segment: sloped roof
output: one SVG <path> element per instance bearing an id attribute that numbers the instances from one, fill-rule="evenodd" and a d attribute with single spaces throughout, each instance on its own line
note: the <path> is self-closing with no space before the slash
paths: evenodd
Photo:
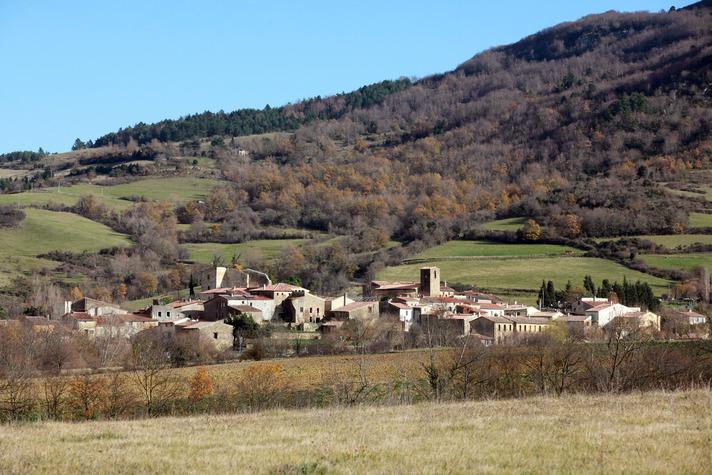
<path id="1" fill-rule="evenodd" d="M 584 322 L 591 319 L 591 315 L 563 315 L 565 316 L 561 316 L 556 320 L 560 320 L 566 322 Z"/>
<path id="2" fill-rule="evenodd" d="M 249 291 L 254 292 L 260 291 L 277 292 L 290 292 L 294 291 L 307 290 L 302 287 L 300 287 L 285 283 L 278 283 L 276 284 L 268 285 L 256 288 L 250 288 Z"/>
<path id="3" fill-rule="evenodd" d="M 335 312 L 347 312 L 356 310 L 367 307 L 374 304 L 378 303 L 374 301 L 360 301 L 358 302 L 353 302 L 342 307 L 332 310 Z"/>
<path id="4" fill-rule="evenodd" d="M 229 307 L 244 313 L 262 313 L 262 311 L 261 310 L 256 308 L 249 305 L 228 305 Z"/>
<path id="5" fill-rule="evenodd" d="M 522 317 L 510 316 L 509 317 L 505 317 L 515 323 L 520 324 L 549 324 L 551 323 L 550 319 L 542 318 Z"/>
<path id="6" fill-rule="evenodd" d="M 64 315 L 63 318 L 71 318 L 78 321 L 95 321 L 95 318 L 89 315 L 88 313 L 84 312 L 71 312 Z M 27 317 L 25 318 L 29 318 L 31 317 Z M 37 317 L 32 317 L 35 318 Z M 45 317 L 40 317 L 43 318 Z"/>
<path id="7" fill-rule="evenodd" d="M 509 324 L 513 323 L 510 319 L 503 317 L 499 316 L 483 315 L 482 315 L 478 318 L 486 319 L 492 322 L 497 323 L 505 323 Z"/>
<path id="8" fill-rule="evenodd" d="M 216 325 L 216 324 L 225 325 L 222 321 L 188 321 L 188 322 L 176 324 L 176 327 L 186 330 L 197 330 L 210 327 Z"/>

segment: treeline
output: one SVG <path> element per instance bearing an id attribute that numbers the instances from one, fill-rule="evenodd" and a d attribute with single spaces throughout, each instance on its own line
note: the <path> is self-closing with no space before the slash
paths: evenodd
<path id="1" fill-rule="evenodd" d="M 583 280 L 583 287 L 576 287 L 569 281 L 563 290 L 556 289 L 553 281 L 542 281 L 538 296 L 538 300 L 541 306 L 547 308 L 554 308 L 571 312 L 574 304 L 584 297 L 595 297 L 607 299 L 614 303 L 619 303 L 631 307 L 640 307 L 645 310 L 656 311 L 661 307 L 660 299 L 655 296 L 653 290 L 647 282 L 637 281 L 633 284 L 624 277 L 622 285 L 617 281 L 612 282 L 608 279 L 603 279 L 600 286 L 596 286 L 590 275 L 586 275 Z"/>
<path id="2" fill-rule="evenodd" d="M 199 368 L 189 373 L 174 370 L 161 339 L 144 336 L 134 338 L 130 344 L 123 338 L 127 358 L 125 372 L 68 376 L 62 373 L 73 353 L 64 346 L 68 340 L 57 334 L 28 331 L 12 334 L 0 329 L 0 420 L 53 419 L 61 420 L 120 419 L 153 416 L 257 411 L 273 408 L 295 408 L 373 404 L 410 404 L 422 401 L 489 400 L 495 398 L 523 398 L 536 395 L 555 396 L 572 393 L 619 393 L 654 390 L 680 390 L 709 385 L 712 380 L 711 347 L 704 341 L 681 343 L 656 343 L 635 328 L 616 328 L 593 343 L 583 343 L 580 338 L 567 332 L 565 325 L 554 324 L 551 329 L 522 341 L 521 345 L 486 348 L 470 337 L 442 348 L 432 347 L 434 328 L 425 332 L 431 345 L 424 351 L 410 353 L 407 371 L 394 371 L 382 355 L 369 356 L 362 352 L 374 344 L 369 329 L 361 327 L 351 329 L 341 336 L 359 356 L 325 369 L 318 381 L 304 381 L 305 372 L 288 373 L 281 364 L 269 361 L 243 365 L 226 371 L 220 367 L 221 379 L 214 378 L 212 367 Z"/>
<path id="3" fill-rule="evenodd" d="M 0 154 L 0 163 L 4 163 L 18 161 L 25 163 L 38 161 L 49 154 L 40 147 L 37 152 L 31 151 L 15 151 L 7 153 Z"/>
<path id="4" fill-rule="evenodd" d="M 275 108 L 268 106 L 261 110 L 255 109 L 242 109 L 228 113 L 221 111 L 216 113 L 210 112 L 186 116 L 177 120 L 167 120 L 154 124 L 140 123 L 134 126 L 101 137 L 88 146 L 98 147 L 109 145 L 128 144 L 132 138 L 139 144 L 146 144 L 153 140 L 166 141 L 180 141 L 221 135 L 230 136 L 242 136 L 277 131 L 288 131 L 315 120 L 325 120 L 338 119 L 351 110 L 378 105 L 389 95 L 403 90 L 411 86 L 411 81 L 405 77 L 397 80 L 388 80 L 362 87 L 355 91 L 326 98 L 317 97 L 291 105 Z M 82 148 L 87 145 L 78 140 L 78 146 Z"/>

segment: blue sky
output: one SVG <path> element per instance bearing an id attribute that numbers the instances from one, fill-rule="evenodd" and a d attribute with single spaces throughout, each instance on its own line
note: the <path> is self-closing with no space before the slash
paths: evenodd
<path id="1" fill-rule="evenodd" d="M 87 140 L 140 121 L 151 122 L 197 112 L 280 105 L 308 97 L 348 91 L 373 82 L 405 76 L 418 77 L 449 70 L 486 48 L 512 42 L 549 26 L 607 10 L 632 11 L 656 11 L 693 2 L 664 0 L 564 0 L 437 1 L 294 1 L 73 0 L 0 0 L 0 153 L 15 150 L 35 150 L 40 146 L 51 151 L 67 151 L 76 137 Z"/>

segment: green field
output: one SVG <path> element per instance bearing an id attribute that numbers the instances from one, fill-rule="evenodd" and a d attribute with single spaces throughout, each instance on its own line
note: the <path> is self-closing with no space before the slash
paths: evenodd
<path id="1" fill-rule="evenodd" d="M 528 218 L 520 217 L 513 218 L 508 218 L 489 222 L 482 225 L 483 229 L 494 231 L 500 231 L 515 232 L 521 228 L 526 222 Z"/>
<path id="2" fill-rule="evenodd" d="M 286 247 L 290 245 L 295 246 L 299 246 L 309 241 L 306 239 L 285 239 L 281 240 L 259 240 L 249 241 L 242 243 L 225 244 L 219 243 L 189 243 L 184 245 L 189 251 L 191 260 L 202 263 L 211 263 L 214 255 L 219 254 L 225 259 L 225 262 L 230 263 L 235 253 L 240 253 L 242 258 L 249 257 L 255 258 L 260 257 L 267 259 L 271 259 L 277 256 Z"/>
<path id="3" fill-rule="evenodd" d="M 105 248 L 131 245 L 131 241 L 126 237 L 101 224 L 71 213 L 58 212 L 29 208 L 24 210 L 26 217 L 16 228 L 0 229 L 0 284 L 5 283 L 11 278 L 19 273 L 35 272 L 43 268 L 53 269 L 58 263 L 42 259 L 37 259 L 35 256 L 56 250 L 76 252 L 95 251 Z"/>
<path id="4" fill-rule="evenodd" d="M 0 194 L 0 205 L 14 204 L 22 206 L 39 206 L 51 203 L 57 203 L 72 207 L 82 195 L 93 194 L 106 206 L 117 209 L 124 209 L 130 206 L 131 202 L 123 198 L 139 196 L 155 200 L 167 200 L 179 202 L 204 198 L 219 182 L 215 180 L 186 177 L 172 177 L 170 178 L 152 178 L 124 184 L 109 186 L 104 186 L 89 184 L 80 184 L 64 187 L 56 187 L 14 194 Z"/>
<path id="5" fill-rule="evenodd" d="M 689 227 L 693 228 L 702 227 L 712 227 L 712 214 L 700 213 L 694 212 L 689 214 Z"/>
<path id="6" fill-rule="evenodd" d="M 677 235 L 649 235 L 629 236 L 628 239 L 636 238 L 651 241 L 659 245 L 672 249 L 689 246 L 695 244 L 699 244 L 712 245 L 712 235 L 702 234 L 681 234 Z M 609 238 L 595 239 L 599 242 L 618 240 L 623 238 L 619 237 Z"/>
<path id="7" fill-rule="evenodd" d="M 478 240 L 467 241 L 461 240 L 455 240 L 429 249 L 416 255 L 415 258 L 422 259 L 427 259 L 447 257 L 514 257 L 537 256 L 572 254 L 579 254 L 583 252 L 575 248 L 563 245 L 549 244 L 509 244 Z"/>
<path id="8" fill-rule="evenodd" d="M 563 288 L 569 279 L 574 285 L 580 285 L 585 275 L 589 273 L 597 284 L 604 278 L 621 281 L 624 277 L 633 281 L 641 280 L 649 283 L 658 294 L 668 290 L 668 281 L 626 268 L 614 262 L 597 258 L 571 257 L 542 257 L 540 258 L 492 260 L 434 260 L 428 265 L 435 265 L 441 268 L 442 279 L 454 283 L 468 284 L 495 292 L 508 289 L 526 289 L 536 292 L 540 287 L 542 280 L 553 280 L 557 288 Z M 419 269 L 422 264 L 408 264 L 384 269 L 378 275 L 378 279 L 397 281 L 413 281 L 419 279 Z M 528 301 L 535 299 L 537 295 L 532 295 Z"/>
<path id="9" fill-rule="evenodd" d="M 689 254 L 663 254 L 645 255 L 641 256 L 646 264 L 654 267 L 679 270 L 687 271 L 696 266 L 702 266 L 712 270 L 712 253 L 691 253 Z"/>

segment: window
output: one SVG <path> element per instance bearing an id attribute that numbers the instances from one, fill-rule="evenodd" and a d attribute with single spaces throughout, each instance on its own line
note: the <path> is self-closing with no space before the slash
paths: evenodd
<path id="1" fill-rule="evenodd" d="M 161 317 L 161 311 L 158 311 L 158 317 Z"/>
<path id="2" fill-rule="evenodd" d="M 213 334 L 213 338 L 216 339 L 218 339 L 218 332 L 214 332 Z"/>
<path id="3" fill-rule="evenodd" d="M 168 317 L 172 316 L 171 315 L 169 311 L 167 312 L 166 313 L 167 318 Z"/>

